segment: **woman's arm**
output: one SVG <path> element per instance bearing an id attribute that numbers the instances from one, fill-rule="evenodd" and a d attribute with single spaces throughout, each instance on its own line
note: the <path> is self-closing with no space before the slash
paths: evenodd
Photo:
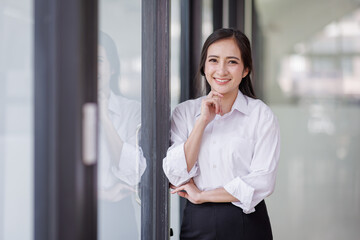
<path id="1" fill-rule="evenodd" d="M 239 200 L 229 193 L 223 188 L 218 188 L 213 190 L 205 191 L 200 191 L 194 183 L 192 179 L 191 181 L 177 188 L 173 188 L 174 190 L 170 193 L 177 193 L 178 195 L 187 199 L 191 202 L 195 204 L 199 204 L 207 202 L 235 202 L 239 201 Z"/>
<path id="2" fill-rule="evenodd" d="M 108 100 L 105 98 L 101 99 L 100 99 L 99 103 L 100 107 L 100 122 L 101 126 L 104 131 L 105 136 L 107 140 L 106 143 L 110 152 L 111 160 L 115 166 L 119 165 L 120 158 L 123 146 L 123 141 L 120 137 L 111 120 L 109 116 L 108 104 Z"/>
<path id="3" fill-rule="evenodd" d="M 197 160 L 200 149 L 201 142 L 203 134 L 204 131 L 207 125 L 207 124 L 203 119 L 199 118 L 196 122 L 192 131 L 189 137 L 185 143 L 184 146 L 185 157 L 187 165 L 187 171 L 190 172 Z"/>
<path id="4" fill-rule="evenodd" d="M 187 171 L 190 172 L 197 160 L 200 149 L 203 134 L 206 127 L 215 117 L 215 115 L 221 113 L 221 109 L 220 98 L 223 97 L 221 94 L 213 91 L 211 91 L 206 98 L 202 100 L 201 109 L 201 114 L 195 123 L 194 127 L 191 132 L 189 137 L 184 145 L 185 156 L 187 165 Z"/>
<path id="5" fill-rule="evenodd" d="M 103 157 L 107 157 L 111 164 L 111 173 L 118 179 L 132 186 L 138 184 L 146 166 L 146 160 L 143 156 L 141 148 L 137 148 L 135 142 L 137 130 L 136 125 L 140 119 L 140 105 L 134 104 L 127 106 L 126 110 L 131 109 L 122 115 L 114 110 L 114 114 L 115 118 L 111 118 L 109 105 L 109 100 L 106 98 L 99 98 L 99 105 L 100 115 L 99 113 L 101 131 L 100 132 L 102 136 L 100 139 L 101 143 L 106 146 L 107 155 L 100 155 L 100 161 L 104 161 Z M 119 130 L 114 126 L 119 126 L 120 121 L 127 126 L 126 130 Z M 121 136 L 122 132 L 124 136 L 128 135 L 129 137 L 122 138 Z M 113 104 L 118 102 L 112 102 Z"/>
<path id="6" fill-rule="evenodd" d="M 188 125 L 193 122 L 193 118 L 194 106 L 181 104 L 175 108 L 172 114 L 171 125 L 171 138 L 172 146 L 168 149 L 166 157 L 163 160 L 163 170 L 170 182 L 175 186 L 180 186 L 187 182 L 192 178 L 199 174 L 196 162 L 197 162 L 199 152 L 204 131 L 208 123 L 212 121 L 216 114 L 221 112 L 220 99 L 222 95 L 218 93 L 210 92 L 208 96 L 201 102 L 201 114 L 195 123 L 190 133 L 188 133 Z M 187 115 L 187 110 L 191 109 L 191 116 Z"/>

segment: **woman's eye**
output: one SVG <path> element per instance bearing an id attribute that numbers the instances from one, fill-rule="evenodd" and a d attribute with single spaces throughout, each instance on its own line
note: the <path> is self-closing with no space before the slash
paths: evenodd
<path id="1" fill-rule="evenodd" d="M 231 64 L 237 64 L 237 61 L 232 60 L 228 62 Z"/>
<path id="2" fill-rule="evenodd" d="M 217 62 L 217 60 L 215 59 L 209 59 L 209 62 Z"/>

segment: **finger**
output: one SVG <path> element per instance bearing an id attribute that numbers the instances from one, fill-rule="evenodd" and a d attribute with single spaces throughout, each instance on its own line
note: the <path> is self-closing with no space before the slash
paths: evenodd
<path id="1" fill-rule="evenodd" d="M 174 190 L 169 193 L 174 194 L 178 192 L 180 190 Z"/>
<path id="2" fill-rule="evenodd" d="M 217 99 L 213 99 L 216 101 L 214 101 L 215 105 L 215 113 L 218 114 L 220 110 L 220 105 L 218 100 Z"/>
<path id="3" fill-rule="evenodd" d="M 211 92 L 211 97 L 217 96 L 221 98 L 224 96 L 220 93 L 215 91 L 211 91 L 210 94 Z"/>
<path id="4" fill-rule="evenodd" d="M 172 189 L 176 189 L 176 187 L 174 185 L 170 184 L 169 183 L 169 187 Z"/>
<path id="5" fill-rule="evenodd" d="M 178 192 L 178 194 L 179 196 L 184 198 L 188 198 L 188 194 L 185 192 Z"/>
<path id="6" fill-rule="evenodd" d="M 185 187 L 183 186 L 179 187 L 174 189 L 176 190 L 171 191 L 172 194 L 176 193 L 180 191 L 185 190 Z"/>
<path id="7" fill-rule="evenodd" d="M 212 98 L 210 99 L 206 99 L 205 101 L 206 105 L 211 105 L 215 107 L 215 104 L 219 104 L 219 100 L 221 99 L 216 98 Z"/>
<path id="8" fill-rule="evenodd" d="M 214 98 L 210 99 L 212 104 L 215 109 L 215 113 L 217 114 L 219 113 L 221 108 L 220 99 L 218 98 Z"/>
<path id="9" fill-rule="evenodd" d="M 218 108 L 217 110 L 217 114 L 220 114 L 222 109 L 221 106 L 221 99 L 217 97 L 216 100 Z"/>
<path id="10" fill-rule="evenodd" d="M 203 104 L 209 109 L 213 108 L 212 109 L 214 110 L 215 114 L 219 114 L 222 110 L 221 105 L 221 98 L 220 100 L 217 96 L 217 98 L 215 98 L 203 100 Z M 204 107 L 203 105 L 202 107 Z"/>
<path id="11" fill-rule="evenodd" d="M 222 112 L 222 108 L 221 99 L 218 98 L 218 103 L 219 109 L 218 114 L 221 114 Z"/>
<path id="12" fill-rule="evenodd" d="M 222 100 L 219 96 L 215 96 L 214 98 L 217 102 L 219 107 L 218 110 L 217 114 L 218 112 L 218 114 L 222 113 L 222 103 L 221 105 Z"/>
<path id="13" fill-rule="evenodd" d="M 213 110 L 215 113 L 216 115 L 218 112 L 219 107 L 216 101 L 211 101 L 208 105 L 209 109 Z"/>
<path id="14" fill-rule="evenodd" d="M 209 108 L 215 108 L 216 110 L 216 100 L 212 99 L 208 99 L 204 101 L 205 106 Z"/>

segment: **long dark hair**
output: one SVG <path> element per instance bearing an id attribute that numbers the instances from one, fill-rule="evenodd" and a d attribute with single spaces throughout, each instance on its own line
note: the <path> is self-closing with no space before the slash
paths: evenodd
<path id="1" fill-rule="evenodd" d="M 231 38 L 235 40 L 240 50 L 241 54 L 241 58 L 245 69 L 248 69 L 248 73 L 242 80 L 239 86 L 239 90 L 245 95 L 252 98 L 256 98 L 254 90 L 252 85 L 250 76 L 253 68 L 251 49 L 250 43 L 248 39 L 245 34 L 238 30 L 233 29 L 229 28 L 223 28 L 215 31 L 207 38 L 204 44 L 201 52 L 201 56 L 200 60 L 199 69 L 200 74 L 205 77 L 204 69 L 207 56 L 207 52 L 210 45 L 219 40 Z M 210 92 L 211 88 L 206 80 L 206 91 L 207 95 Z"/>
<path id="2" fill-rule="evenodd" d="M 118 86 L 118 82 L 120 73 L 120 64 L 119 57 L 116 45 L 113 39 L 107 33 L 100 31 L 99 40 L 99 45 L 103 47 L 105 51 L 110 64 L 110 67 L 113 72 L 113 74 L 111 74 L 109 85 L 113 92 L 117 94 L 121 94 L 120 93 Z"/>

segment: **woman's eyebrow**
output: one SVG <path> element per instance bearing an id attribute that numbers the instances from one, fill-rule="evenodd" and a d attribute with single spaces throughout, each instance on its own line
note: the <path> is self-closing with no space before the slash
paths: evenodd
<path id="1" fill-rule="evenodd" d="M 226 58 L 230 59 L 228 58 L 233 59 L 241 60 L 237 57 L 233 56 L 229 56 Z"/>
<path id="2" fill-rule="evenodd" d="M 240 61 L 240 59 L 238 57 L 234 56 L 228 56 L 225 58 L 230 59 L 236 59 Z M 219 58 L 219 56 L 215 55 L 210 55 L 206 58 Z"/>

